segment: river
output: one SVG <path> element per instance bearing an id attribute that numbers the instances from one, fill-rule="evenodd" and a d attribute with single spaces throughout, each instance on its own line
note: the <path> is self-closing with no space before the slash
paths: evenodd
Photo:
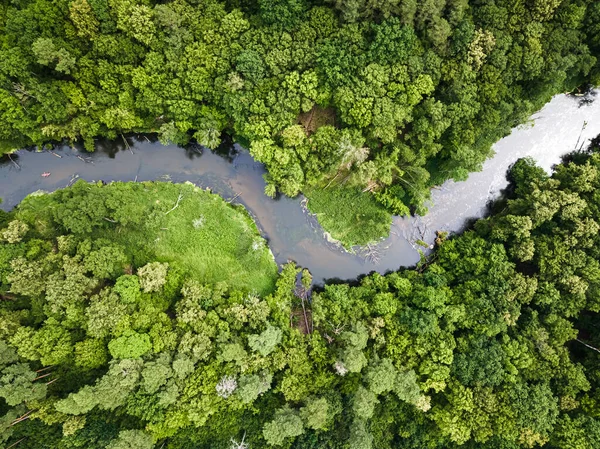
<path id="1" fill-rule="evenodd" d="M 526 124 L 514 129 L 511 134 L 494 145 L 496 155 L 485 163 L 481 172 L 474 173 L 464 182 L 449 181 L 433 191 L 429 213 L 424 217 L 394 218 L 389 237 L 377 245 L 378 261 L 359 253 L 352 254 L 328 242 L 315 219 L 304 211 L 301 197 L 293 199 L 284 197 L 272 199 L 264 195 L 264 167 L 258 163 L 244 150 L 234 145 L 217 154 L 199 147 L 182 148 L 175 146 L 164 146 L 144 136 L 128 136 L 128 146 L 124 141 L 98 142 L 96 152 L 88 153 L 65 145 L 55 148 L 52 152 L 21 150 L 0 160 L 0 196 L 3 200 L 2 209 L 10 210 L 29 194 L 38 190 L 52 191 L 69 185 L 77 179 L 112 181 L 168 180 L 174 182 L 190 181 L 202 187 L 209 187 L 226 198 L 242 204 L 252 213 L 260 230 L 267 240 L 277 262 L 281 264 L 291 260 L 310 270 L 316 283 L 322 283 L 327 279 L 352 279 L 375 270 L 382 273 L 418 263 L 417 238 L 431 244 L 436 230 L 460 231 L 468 219 L 482 216 L 489 201 L 497 197 L 506 185 L 506 170 L 520 157 L 531 156 L 547 171 L 566 153 L 600 133 L 600 100 L 582 106 L 578 99 L 560 95 L 555 97 Z M 51 173 L 43 178 L 42 173 Z"/>

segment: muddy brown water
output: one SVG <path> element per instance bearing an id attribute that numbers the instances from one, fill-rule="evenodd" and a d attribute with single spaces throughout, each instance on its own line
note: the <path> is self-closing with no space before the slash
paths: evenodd
<path id="1" fill-rule="evenodd" d="M 485 212 L 487 203 L 498 196 L 506 184 L 506 170 L 520 157 L 531 156 L 547 170 L 560 161 L 560 157 L 600 133 L 600 100 L 583 105 L 577 99 L 560 94 L 532 117 L 531 123 L 515 128 L 511 134 L 494 145 L 496 155 L 485 163 L 482 171 L 471 175 L 466 182 L 447 182 L 433 191 L 430 212 L 424 217 L 394 218 L 390 236 L 377 245 L 378 261 L 366 256 L 364 251 L 350 253 L 327 241 L 322 230 L 314 218 L 304 211 L 301 197 L 272 199 L 264 195 L 264 167 L 236 144 L 219 154 L 197 147 L 164 146 L 143 136 L 128 136 L 129 149 L 120 138 L 113 142 L 98 142 L 96 153 L 89 153 L 66 146 L 58 146 L 53 152 L 22 150 L 0 160 L 0 194 L 3 209 L 10 210 L 29 194 L 38 190 L 51 191 L 65 187 L 77 179 L 92 181 L 127 181 L 166 180 L 174 182 L 190 181 L 243 205 L 251 212 L 279 264 L 292 260 L 311 271 L 316 283 L 329 279 L 352 279 L 375 270 L 382 273 L 418 263 L 417 238 L 432 243 L 435 230 L 459 231 L 468 219 L 481 216 Z"/>

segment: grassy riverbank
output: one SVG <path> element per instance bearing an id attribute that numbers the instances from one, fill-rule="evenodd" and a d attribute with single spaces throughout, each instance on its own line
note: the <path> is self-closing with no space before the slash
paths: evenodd
<path id="1" fill-rule="evenodd" d="M 283 449 L 499 449 L 597 449 L 600 445 L 598 377 L 600 262 L 599 220 L 600 156 L 580 154 L 558 167 L 551 178 L 528 159 L 517 162 L 509 173 L 513 184 L 501 209 L 450 240 L 439 239 L 434 254 L 417 267 L 382 275 L 375 272 L 354 283 L 332 283 L 313 291 L 310 273 L 289 263 L 277 277 L 276 288 L 266 295 L 248 294 L 273 280 L 268 271 L 275 268 L 265 248 L 254 264 L 243 258 L 253 251 L 257 235 L 249 217 L 221 199 L 191 185 L 152 183 L 79 184 L 52 194 L 28 197 L 14 213 L 0 215 L 0 400 L 5 426 L 0 429 L 0 442 L 5 448 L 170 449 L 245 447 Z M 237 289 L 209 282 L 224 279 L 237 285 Z"/>
<path id="2" fill-rule="evenodd" d="M 330 188 L 310 188 L 305 190 L 305 194 L 308 199 L 307 206 L 310 212 L 316 215 L 319 222 L 332 238 L 338 241 L 346 248 L 377 241 L 388 236 L 392 220 L 391 213 L 377 203 L 370 193 L 363 192 L 358 188 L 351 188 L 334 186 Z"/>
<path id="3" fill-rule="evenodd" d="M 252 219 L 243 207 L 230 205 L 219 196 L 203 190 L 191 184 L 176 184 L 152 182 L 137 183 L 88 184 L 81 181 L 70 188 L 46 195 L 25 198 L 15 216 L 43 234 L 62 228 L 75 234 L 85 234 L 95 240 L 105 240 L 122 247 L 130 263 L 138 267 L 152 261 L 168 262 L 179 266 L 190 276 L 204 283 L 227 281 L 229 286 L 265 294 L 273 289 L 277 268 L 266 242 L 260 235 Z"/>
<path id="4" fill-rule="evenodd" d="M 268 192 L 294 196 L 308 187 L 343 180 L 346 187 L 372 191 L 378 201 L 392 212 L 422 207 L 431 186 L 447 179 L 463 179 L 490 155 L 490 146 L 552 97 L 586 83 L 600 83 L 599 7 L 596 0 L 467 2 L 393 1 L 251 0 L 246 2 L 215 0 L 24 0 L 0 3 L 0 154 L 31 145 L 43 146 L 64 139 L 82 142 L 90 152 L 95 148 L 98 138 L 121 139 L 126 132 L 156 132 L 162 142 L 184 144 L 193 139 L 210 148 L 216 148 L 226 132 L 249 144 L 250 153 L 268 170 Z"/>

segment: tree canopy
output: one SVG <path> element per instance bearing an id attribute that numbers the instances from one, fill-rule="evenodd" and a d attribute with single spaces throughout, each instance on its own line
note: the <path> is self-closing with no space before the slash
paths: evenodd
<path id="1" fill-rule="evenodd" d="M 2 217 L 0 228 L 0 440 L 20 448 L 216 448 L 247 447 L 407 449 L 504 448 L 595 449 L 600 441 L 598 378 L 599 354 L 600 224 L 600 153 L 575 153 L 549 177 L 526 158 L 511 169 L 512 189 L 494 213 L 461 235 L 438 239 L 436 250 L 416 267 L 382 275 L 374 273 L 353 284 L 334 283 L 312 290 L 310 273 L 290 263 L 283 267 L 270 291 L 259 292 L 229 273 L 227 282 L 182 259 L 164 257 L 158 241 L 136 239 L 140 228 L 161 233 L 165 217 L 177 217 L 179 225 L 189 220 L 184 201 L 225 202 L 190 185 L 120 183 L 104 186 L 81 183 L 53 194 L 28 197 L 16 210 Z M 214 237 L 197 247 L 198 255 L 211 255 L 218 242 Z M 136 220 L 141 215 L 154 217 L 145 224 Z M 185 198 L 173 209 L 178 193 Z M 227 206 L 239 218 L 244 213 Z M 187 238 L 195 238 L 191 224 Z M 136 192 L 137 202 L 125 193 Z"/>
<path id="2" fill-rule="evenodd" d="M 13 0 L 0 7 L 0 153 L 28 145 L 40 146 L 63 139 L 83 141 L 88 150 L 93 150 L 95 137 L 115 138 L 126 131 L 157 132 L 162 142 L 186 143 L 191 138 L 210 148 L 216 148 L 223 133 L 229 133 L 248 146 L 253 156 L 268 167 L 266 194 L 282 193 L 291 196 L 312 189 L 317 193 L 329 185 L 360 192 L 392 214 L 407 214 L 412 210 L 423 211 L 430 187 L 450 178 L 462 180 L 489 156 L 491 145 L 558 93 L 569 91 L 585 82 L 600 83 L 600 19 L 600 8 L 595 0 L 325 0 L 170 0 Z M 370 235 L 353 236 L 347 243 L 363 243 L 385 231 L 374 229 Z M 331 197 L 326 208 L 334 211 L 346 205 Z M 316 213 L 322 208 L 315 200 Z"/>

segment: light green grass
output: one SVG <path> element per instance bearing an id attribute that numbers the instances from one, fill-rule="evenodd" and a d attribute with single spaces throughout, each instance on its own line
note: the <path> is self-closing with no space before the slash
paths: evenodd
<path id="1" fill-rule="evenodd" d="M 333 238 L 341 242 L 344 247 L 349 248 L 356 245 L 362 245 L 379 240 L 389 235 L 392 218 L 391 214 L 377 202 L 370 193 L 363 192 L 359 189 L 336 186 L 326 189 L 314 188 L 305 190 L 304 194 L 308 199 L 307 208 L 315 215 L 325 231 L 329 232 Z"/>
<path id="2" fill-rule="evenodd" d="M 95 238 L 103 238 L 122 245 L 132 258 L 135 266 L 139 267 L 151 261 L 171 262 L 185 269 L 187 275 L 209 284 L 224 281 L 233 289 L 243 289 L 261 294 L 267 293 L 273 290 L 278 269 L 266 242 L 260 235 L 254 221 L 243 207 L 230 205 L 219 196 L 205 191 L 191 184 L 176 184 L 157 182 L 139 183 L 115 183 L 100 187 L 96 185 L 85 185 L 101 197 L 117 193 L 117 198 L 123 198 L 123 207 L 141 219 L 139 224 L 125 225 L 104 221 L 95 226 L 91 236 Z M 45 195 L 41 197 L 30 197 L 23 203 L 22 211 L 36 209 L 36 204 L 44 209 L 37 212 L 42 215 L 51 210 L 52 205 L 47 202 L 56 195 Z M 177 207 L 171 210 L 176 205 L 180 194 L 181 198 Z"/>
<path id="3" fill-rule="evenodd" d="M 159 206 L 160 212 L 153 215 L 154 222 L 150 230 L 143 232 L 113 233 L 114 239 L 128 247 L 134 246 L 149 245 L 157 261 L 176 261 L 198 279 L 204 282 L 226 281 L 231 288 L 244 288 L 261 293 L 265 293 L 272 290 L 277 270 L 276 265 L 265 241 L 260 235 L 254 222 L 242 206 L 233 206 L 227 203 L 219 196 L 189 185 L 155 184 L 148 191 L 146 201 L 150 200 Z M 162 209 L 170 210 L 175 205 L 181 193 L 182 197 L 177 208 L 166 214 Z"/>

